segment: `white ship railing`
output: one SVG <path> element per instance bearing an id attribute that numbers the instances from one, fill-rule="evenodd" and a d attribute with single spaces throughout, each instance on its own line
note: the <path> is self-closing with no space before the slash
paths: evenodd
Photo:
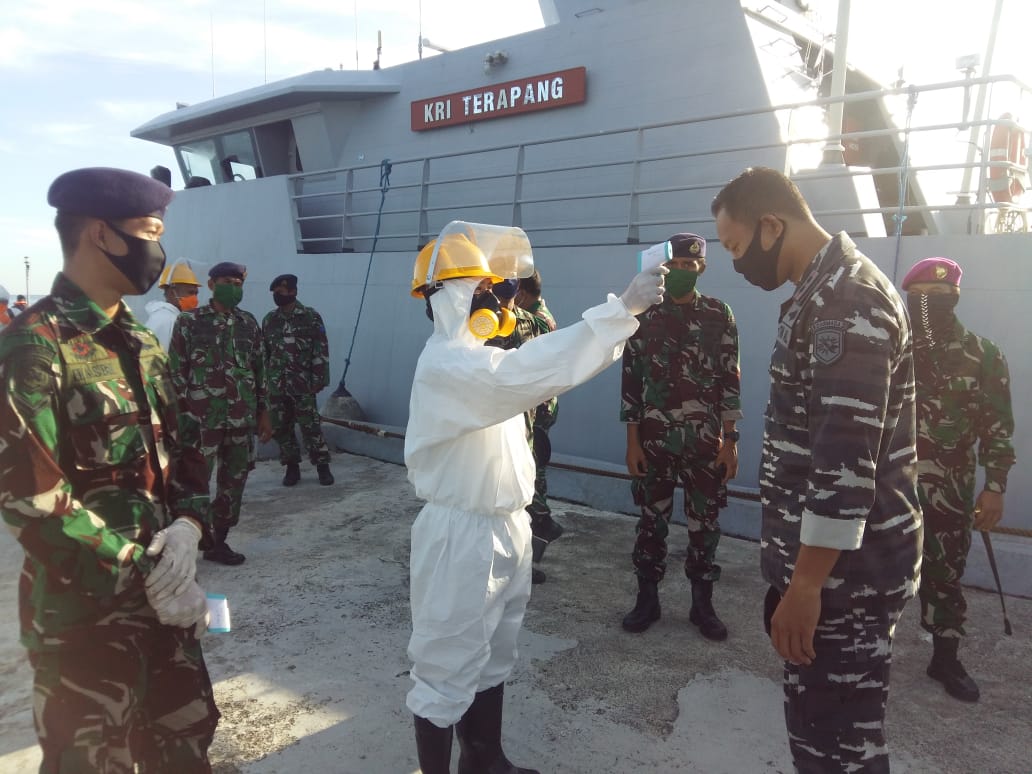
<path id="1" fill-rule="evenodd" d="M 380 164 L 363 164 L 289 176 L 298 252 L 333 252 L 369 249 L 378 219 L 383 221 L 378 238 L 389 242 L 384 249 L 416 249 L 437 234 L 443 224 L 455 217 L 503 222 L 525 228 L 539 239 L 543 236 L 584 232 L 576 245 L 642 242 L 652 228 L 710 223 L 708 202 L 733 174 L 750 165 L 782 166 L 791 176 L 804 173 L 808 180 L 832 179 L 906 177 L 911 196 L 890 206 L 814 209 L 816 217 L 881 215 L 891 235 L 894 222 L 907 218 L 923 232 L 1028 230 L 1026 205 L 1018 201 L 994 201 L 989 182 L 1020 179 L 1028 189 L 1029 159 L 995 160 L 990 157 L 990 143 L 996 126 L 1020 131 L 1027 140 L 1028 130 L 1015 120 L 996 118 L 967 121 L 928 120 L 906 124 L 902 117 L 905 102 L 986 85 L 990 92 L 988 114 L 1003 112 L 1001 91 L 1007 89 L 1009 112 L 1032 109 L 1032 90 L 1013 76 L 994 76 L 848 94 L 842 99 L 827 98 L 695 117 L 685 119 L 421 157 L 390 160 L 393 177 L 385 207 L 380 211 Z M 774 116 L 821 109 L 841 100 L 844 104 L 869 103 L 886 115 L 895 106 L 894 126 L 825 136 L 781 137 Z M 806 170 L 792 161 L 797 150 L 850 141 L 869 143 L 885 137 L 895 153 L 892 165 L 816 164 Z M 724 145 L 692 150 L 649 151 L 652 139 L 668 131 L 714 124 L 741 126 L 751 137 L 772 137 L 769 142 Z M 916 163 L 906 149 L 919 147 L 924 137 L 967 134 L 975 126 L 981 139 L 975 163 L 952 159 L 968 155 L 966 143 L 936 163 Z M 547 155 L 548 149 L 574 148 L 581 158 L 535 167 L 527 162 L 531 154 Z M 951 174 L 973 180 L 972 191 L 934 190 L 932 178 L 946 179 Z M 679 178 L 667 185 L 645 184 L 643 170 L 664 163 L 665 176 Z M 673 213 L 654 206 L 656 196 L 681 197 L 685 205 Z M 552 195 L 527 192 L 529 186 L 544 176 L 552 189 L 569 187 Z M 449 173 L 448 168 L 489 170 L 480 174 Z M 617 218 L 613 203 L 625 200 Z M 547 210 L 547 215 L 527 213 L 534 208 Z M 560 150 L 551 154 L 558 160 L 566 155 Z M 594 155 L 585 148 L 602 145 Z M 600 211 L 605 217 L 585 218 Z"/>

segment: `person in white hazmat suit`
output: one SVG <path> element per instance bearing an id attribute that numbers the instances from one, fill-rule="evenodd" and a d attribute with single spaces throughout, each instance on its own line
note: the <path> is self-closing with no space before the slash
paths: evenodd
<path id="1" fill-rule="evenodd" d="M 486 339 L 510 327 L 506 312 L 490 292 L 492 283 L 533 273 L 530 244 L 523 230 L 454 221 L 418 254 L 411 295 L 424 298 L 435 327 L 419 358 L 414 374 L 405 444 L 405 463 L 417 495 L 426 502 L 411 529 L 410 594 L 413 630 L 407 651 L 413 663 L 407 705 L 414 715 L 418 758 L 423 774 L 448 774 L 454 728 L 460 744 L 459 774 L 537 774 L 515 766 L 505 757 L 501 743 L 503 689 L 515 663 L 517 637 L 531 592 L 531 529 L 525 508 L 533 498 L 535 469 L 522 412 L 587 380 L 621 358 L 624 342 L 638 327 L 635 316 L 662 299 L 664 266 L 637 275 L 624 293 L 584 312 L 582 322 L 533 339 L 513 351 L 483 346 Z"/>
<path id="2" fill-rule="evenodd" d="M 200 284 L 189 262 L 184 259 L 179 259 L 164 269 L 159 279 L 158 286 L 164 293 L 163 300 L 151 300 L 145 306 L 145 310 L 148 314 L 145 324 L 156 336 L 163 350 L 167 352 L 175 322 L 181 312 L 189 311 L 196 308 L 198 304 Z"/>

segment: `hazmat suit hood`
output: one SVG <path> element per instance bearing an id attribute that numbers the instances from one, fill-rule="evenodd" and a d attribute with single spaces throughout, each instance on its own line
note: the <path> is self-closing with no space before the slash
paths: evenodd
<path id="1" fill-rule="evenodd" d="M 430 302 L 434 317 L 434 330 L 433 337 L 453 346 L 470 349 L 484 346 L 483 341 L 476 338 L 470 330 L 468 324 L 470 313 L 470 308 L 475 290 L 480 283 L 480 278 L 460 278 L 444 281 L 441 288 L 431 296 Z"/>

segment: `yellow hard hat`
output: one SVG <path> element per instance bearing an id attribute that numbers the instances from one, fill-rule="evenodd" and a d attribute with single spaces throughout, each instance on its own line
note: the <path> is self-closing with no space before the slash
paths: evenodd
<path id="1" fill-rule="evenodd" d="M 158 287 L 163 289 L 171 285 L 178 284 L 191 285 L 200 287 L 201 283 L 197 279 L 189 263 L 181 259 L 172 264 L 165 267 L 159 279 Z"/>
<path id="2" fill-rule="evenodd" d="M 424 297 L 424 291 L 427 284 L 427 276 L 437 243 L 440 240 L 440 247 L 437 252 L 431 283 L 449 279 L 464 277 L 489 277 L 493 282 L 500 282 L 504 279 L 492 271 L 484 254 L 478 246 L 464 233 L 449 233 L 440 239 L 428 242 L 420 251 L 415 261 L 411 292 L 412 296 L 418 298 Z"/>

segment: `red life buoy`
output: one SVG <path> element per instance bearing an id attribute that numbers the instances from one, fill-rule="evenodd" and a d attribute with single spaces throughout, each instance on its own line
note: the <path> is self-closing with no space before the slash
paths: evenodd
<path id="1" fill-rule="evenodd" d="M 990 162 L 1006 162 L 1021 166 L 1024 171 L 1026 161 L 1026 152 L 1024 132 L 1016 127 L 997 124 L 994 128 L 991 136 L 989 158 Z M 988 169 L 989 191 L 994 201 L 998 203 L 1012 202 L 1025 192 L 1025 174 L 1001 165 L 992 165 Z M 1008 112 L 1000 116 L 1000 120 L 1013 121 L 1013 116 Z"/>

